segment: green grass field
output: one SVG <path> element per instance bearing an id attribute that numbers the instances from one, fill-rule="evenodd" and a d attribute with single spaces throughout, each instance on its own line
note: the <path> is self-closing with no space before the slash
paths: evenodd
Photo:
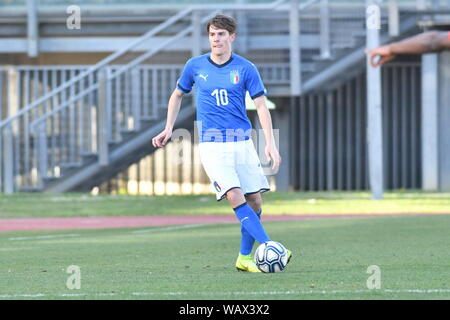
<path id="1" fill-rule="evenodd" d="M 214 195 L 180 196 L 144 196 L 104 195 L 94 196 L 87 194 L 17 194 L 8 196 L 0 195 L 0 218 L 58 217 L 85 216 L 125 216 L 160 215 L 215 214 L 234 214 L 226 201 L 216 202 Z M 367 192 L 299 192 L 281 193 L 271 192 L 263 194 L 263 214 L 347 214 L 410 213 L 450 213 L 450 193 L 403 192 L 398 190 L 397 192 L 386 192 L 384 200 L 371 200 L 371 195 Z"/>
<path id="2" fill-rule="evenodd" d="M 427 216 L 379 217 L 361 217 L 268 222 L 264 225 L 273 239 L 282 242 L 293 251 L 294 257 L 285 272 L 277 274 L 257 274 L 239 273 L 233 268 L 239 245 L 239 224 L 224 224 L 126 229 L 8 232 L 0 232 L 0 299 L 224 299 L 450 299 L 450 235 L 450 215 Z M 80 266 L 82 288 L 70 290 L 65 286 L 69 275 L 66 271 L 70 265 Z M 381 269 L 381 289 L 369 290 L 366 285 L 369 275 L 366 268 L 375 264 Z"/>

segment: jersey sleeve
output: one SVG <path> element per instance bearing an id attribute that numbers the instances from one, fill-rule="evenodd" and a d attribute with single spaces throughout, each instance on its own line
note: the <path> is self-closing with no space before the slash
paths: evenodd
<path id="1" fill-rule="evenodd" d="M 188 60 L 188 61 L 185 65 L 181 75 L 177 82 L 177 88 L 183 92 L 187 94 L 191 91 L 195 81 L 194 80 L 194 75 L 192 63 L 192 60 Z"/>
<path id="2" fill-rule="evenodd" d="M 254 99 L 258 97 L 266 94 L 266 90 L 263 83 L 259 73 L 255 65 L 251 63 L 247 69 L 246 76 L 246 89 L 249 93 L 251 98 Z"/>

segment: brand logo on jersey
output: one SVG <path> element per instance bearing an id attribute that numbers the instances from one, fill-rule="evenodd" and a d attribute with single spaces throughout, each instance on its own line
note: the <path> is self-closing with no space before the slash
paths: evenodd
<path id="1" fill-rule="evenodd" d="M 234 70 L 230 72 L 230 77 L 231 83 L 236 84 L 239 82 L 240 78 L 239 72 L 238 70 Z"/>
<path id="2" fill-rule="evenodd" d="M 217 192 L 220 192 L 221 190 L 221 188 L 217 182 L 215 180 L 214 185 L 214 186 Z"/>
<path id="3" fill-rule="evenodd" d="M 208 75 L 199 74 L 199 77 L 203 79 L 205 80 L 203 81 L 207 81 L 207 79 Z"/>

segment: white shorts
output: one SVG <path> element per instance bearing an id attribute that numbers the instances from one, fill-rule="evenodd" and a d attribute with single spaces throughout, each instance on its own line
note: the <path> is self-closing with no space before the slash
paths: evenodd
<path id="1" fill-rule="evenodd" d="M 246 196 L 253 193 L 269 191 L 270 189 L 252 140 L 248 140 L 235 142 L 203 142 L 199 144 L 199 155 L 204 169 L 210 180 L 216 195 L 218 201 L 223 199 L 228 191 L 235 188 L 240 188 Z"/>

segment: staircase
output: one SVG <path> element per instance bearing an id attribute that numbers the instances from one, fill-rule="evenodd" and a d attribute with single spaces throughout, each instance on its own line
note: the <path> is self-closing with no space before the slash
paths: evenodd
<path id="1" fill-rule="evenodd" d="M 359 72 L 366 67 L 365 61 L 366 59 L 365 51 L 366 47 L 366 41 L 364 29 L 365 19 L 353 21 L 357 31 L 349 29 L 347 31 L 350 36 L 347 39 L 346 43 L 332 44 L 332 54 L 330 58 L 323 59 L 319 56 L 314 57 L 315 61 L 313 71 L 304 75 L 304 80 L 302 86 L 302 95 L 312 90 L 317 90 L 325 86 L 329 86 L 338 82 L 346 80 Z M 399 36 L 393 39 L 388 35 L 388 18 L 382 16 L 381 22 L 380 43 L 382 44 L 392 40 L 398 40 L 421 31 L 417 26 L 421 16 L 414 12 L 407 11 L 400 14 Z M 340 32 L 344 31 L 338 25 L 334 28 Z"/>

